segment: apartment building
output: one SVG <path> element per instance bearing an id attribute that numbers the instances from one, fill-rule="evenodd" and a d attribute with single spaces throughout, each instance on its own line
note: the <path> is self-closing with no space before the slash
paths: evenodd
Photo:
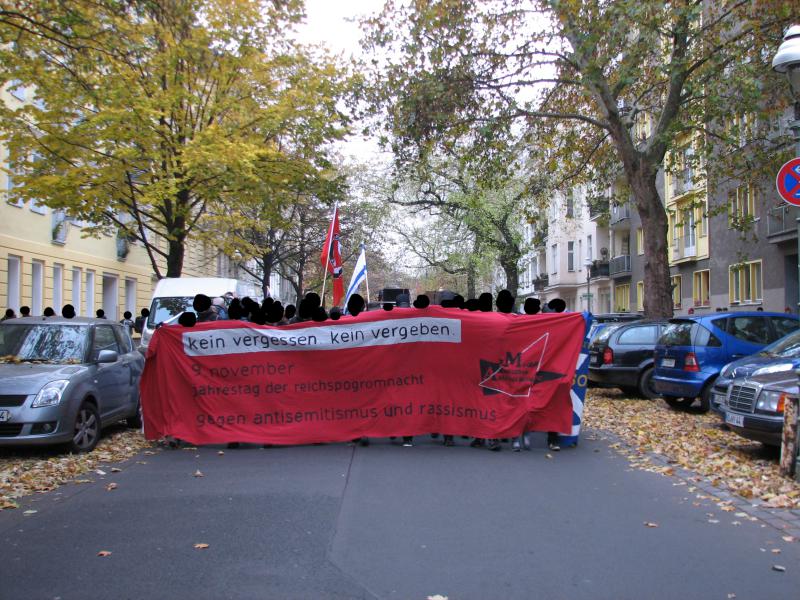
<path id="1" fill-rule="evenodd" d="M 609 230 L 602 214 L 593 211 L 587 200 L 587 187 L 577 186 L 564 192 L 555 192 L 547 209 L 536 222 L 524 224 L 523 229 L 525 240 L 531 249 L 522 261 L 519 298 L 538 297 L 544 304 L 555 297 L 565 300 L 568 311 L 581 311 L 589 309 L 594 312 L 610 312 L 612 289 L 609 274 Z"/>

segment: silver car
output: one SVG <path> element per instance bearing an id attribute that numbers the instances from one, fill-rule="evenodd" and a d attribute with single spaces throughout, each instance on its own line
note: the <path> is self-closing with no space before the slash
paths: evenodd
<path id="1" fill-rule="evenodd" d="M 123 419 L 132 427 L 141 427 L 141 413 L 138 388 L 145 357 L 134 349 L 130 336 L 120 324 L 101 319 L 87 318 L 28 318 L 7 319 L 0 324 L 0 446 L 42 445 L 64 443 L 71 452 L 87 452 L 95 447 L 100 437 L 102 427 Z"/>

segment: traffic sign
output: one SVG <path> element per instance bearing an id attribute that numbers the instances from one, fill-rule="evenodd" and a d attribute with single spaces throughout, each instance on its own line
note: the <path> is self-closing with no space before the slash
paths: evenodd
<path id="1" fill-rule="evenodd" d="M 776 178 L 776 185 L 778 192 L 783 200 L 788 203 L 796 206 L 800 206 L 800 157 L 787 161 L 780 169 Z"/>

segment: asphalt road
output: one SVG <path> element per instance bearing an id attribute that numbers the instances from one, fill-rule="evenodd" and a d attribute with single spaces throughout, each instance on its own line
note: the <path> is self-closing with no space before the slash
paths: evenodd
<path id="1" fill-rule="evenodd" d="M 776 528 L 723 512 L 712 502 L 698 500 L 679 479 L 633 469 L 605 443 L 585 435 L 579 447 L 548 455 L 543 436 L 535 436 L 532 452 L 490 452 L 466 447 L 466 439 L 449 449 L 425 436 L 411 449 L 380 439 L 368 448 L 332 445 L 261 449 L 253 446 L 218 454 L 220 447 L 159 451 L 123 463 L 121 472 L 90 476 L 92 484 L 69 484 L 56 491 L 23 499 L 21 509 L 0 512 L 0 599 L 277 599 L 378 598 L 423 599 L 438 593 L 452 600 L 473 599 L 683 599 L 795 599 L 800 597 L 800 543 L 786 543 Z M 787 567 L 785 573 L 772 570 L 775 564 Z"/>

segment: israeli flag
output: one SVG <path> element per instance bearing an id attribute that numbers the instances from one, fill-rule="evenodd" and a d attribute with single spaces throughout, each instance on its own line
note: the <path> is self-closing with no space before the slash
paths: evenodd
<path id="1" fill-rule="evenodd" d="M 356 293 L 360 285 L 367 278 L 367 269 L 365 253 L 365 246 L 362 242 L 361 247 L 361 251 L 356 263 L 354 269 L 345 297 L 345 308 L 351 296 Z"/>

